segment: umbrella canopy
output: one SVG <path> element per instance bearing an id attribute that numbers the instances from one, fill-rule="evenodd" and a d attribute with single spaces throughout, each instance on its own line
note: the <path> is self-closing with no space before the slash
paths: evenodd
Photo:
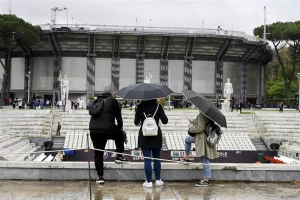
<path id="1" fill-rule="evenodd" d="M 166 97 L 174 92 L 166 86 L 160 84 L 148 83 L 142 83 L 138 84 L 134 84 L 123 88 L 118 92 L 115 94 L 125 99 L 136 99 L 147 100 L 165 97 Z"/>
<path id="2" fill-rule="evenodd" d="M 186 91 L 182 91 L 182 92 L 188 101 L 194 104 L 204 115 L 208 117 L 216 123 L 222 127 L 226 127 L 227 129 L 227 124 L 226 119 L 225 117 L 217 107 L 208 99 L 200 94 L 195 92 L 192 90 L 184 90 Z"/>

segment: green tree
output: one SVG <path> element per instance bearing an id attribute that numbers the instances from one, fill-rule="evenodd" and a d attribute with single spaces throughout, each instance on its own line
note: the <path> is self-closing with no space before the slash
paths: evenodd
<path id="1" fill-rule="evenodd" d="M 8 98 L 8 83 L 9 79 L 8 74 L 11 64 L 10 62 L 12 53 L 18 46 L 18 42 L 22 42 L 25 46 L 30 46 L 40 41 L 42 31 L 39 26 L 34 26 L 26 22 L 22 19 L 14 15 L 0 15 L 0 51 L 1 55 L 6 59 L 3 63 L 0 59 L 0 63 L 4 69 L 4 72 L 2 84 L 1 104 L 3 103 L 4 99 Z"/>
<path id="2" fill-rule="evenodd" d="M 267 67 L 266 88 L 266 97 L 267 99 L 271 99 L 286 98 L 285 88 L 284 77 L 283 79 L 282 71 L 278 70 L 280 66 L 280 64 L 278 61 L 277 57 L 275 56 L 272 62 L 269 63 Z M 289 47 L 285 47 L 279 52 L 280 54 L 281 59 L 282 58 L 283 63 L 285 63 L 286 73 L 289 77 L 292 77 L 292 73 L 293 69 L 291 59 L 291 48 Z M 294 77 L 289 87 L 290 95 L 290 97 L 295 97 L 296 94 L 298 90 L 298 78 Z M 300 72 L 300 63 L 299 61 L 296 65 L 295 69 L 295 73 Z"/>
<path id="3" fill-rule="evenodd" d="M 300 55 L 300 20 L 295 22 L 278 22 L 268 25 L 267 28 L 269 34 L 266 35 L 267 39 L 273 43 L 276 54 L 276 58 L 281 69 L 281 73 L 283 78 L 284 84 L 284 91 L 289 102 L 290 99 L 290 88 L 292 83 L 295 78 L 296 65 L 299 61 Z M 263 29 L 264 29 L 263 25 L 254 29 L 254 35 L 258 35 L 263 38 Z M 290 52 L 288 60 L 283 58 L 281 52 L 287 45 Z M 288 70 L 290 65 L 292 70 Z"/>

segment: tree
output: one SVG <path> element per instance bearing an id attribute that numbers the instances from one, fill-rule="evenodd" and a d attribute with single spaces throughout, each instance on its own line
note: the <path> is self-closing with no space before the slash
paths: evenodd
<path id="1" fill-rule="evenodd" d="M 300 20 L 295 22 L 278 22 L 268 25 L 267 28 L 269 34 L 266 35 L 267 39 L 273 43 L 275 50 L 276 54 L 276 58 L 279 64 L 284 82 L 285 93 L 288 101 L 290 100 L 290 88 L 292 83 L 295 78 L 295 74 L 296 64 L 299 60 L 300 56 Z M 285 60 L 289 60 L 291 62 L 284 62 L 284 59 L 280 53 L 287 45 L 290 51 L 290 58 Z M 259 35 L 261 38 L 263 35 L 263 25 L 254 29 L 254 35 Z M 291 66 L 291 71 L 289 72 L 287 71 L 288 66 Z"/>
<path id="2" fill-rule="evenodd" d="M 2 106 L 4 99 L 8 98 L 8 92 L 9 70 L 11 65 L 10 61 L 12 52 L 18 47 L 18 41 L 20 41 L 27 46 L 30 46 L 40 41 L 42 31 L 39 26 L 34 26 L 26 22 L 22 19 L 14 15 L 0 15 L 0 55 L 5 58 L 5 62 L 0 61 L 1 66 L 4 68 L 4 72 L 2 84 L 2 92 L 0 101 Z"/>

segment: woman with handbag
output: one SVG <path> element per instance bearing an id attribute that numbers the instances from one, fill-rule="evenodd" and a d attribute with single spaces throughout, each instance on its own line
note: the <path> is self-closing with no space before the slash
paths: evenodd
<path id="1" fill-rule="evenodd" d="M 218 158 L 217 149 L 216 151 L 216 146 L 213 147 L 207 144 L 207 137 L 204 130 L 206 125 L 210 120 L 204 115 L 200 112 L 195 120 L 189 123 L 188 128 L 189 126 L 189 135 L 186 136 L 185 141 L 185 157 L 181 161 L 182 164 L 189 164 L 189 155 L 191 152 L 191 144 L 195 142 L 196 156 L 196 157 L 200 157 L 200 161 L 203 163 L 204 179 L 199 181 L 201 182 L 195 184 L 195 186 L 199 187 L 204 186 L 208 186 L 209 184 L 209 180 L 211 177 L 211 171 L 210 164 L 209 160 L 212 159 Z M 194 138 L 190 135 L 195 134 Z"/>
<path id="2" fill-rule="evenodd" d="M 158 104 L 156 99 L 152 99 L 154 100 L 149 100 L 143 101 L 138 105 L 137 110 L 135 114 L 134 124 L 137 126 L 141 124 L 138 137 L 138 148 L 142 149 L 143 156 L 146 157 L 160 158 L 160 153 L 162 146 L 162 133 L 160 128 L 158 125 L 160 119 L 163 124 L 168 124 L 168 119 L 166 115 L 162 106 Z M 157 129 L 157 134 L 155 135 L 148 136 L 143 133 L 143 124 L 145 120 L 148 116 L 153 117 L 156 123 Z M 146 181 L 143 184 L 144 187 L 153 187 L 152 180 L 152 170 L 151 159 L 146 159 L 145 157 L 144 162 L 144 168 L 146 177 Z M 161 160 L 154 160 L 154 169 L 156 181 L 156 186 L 161 186 L 165 183 L 161 179 Z"/>

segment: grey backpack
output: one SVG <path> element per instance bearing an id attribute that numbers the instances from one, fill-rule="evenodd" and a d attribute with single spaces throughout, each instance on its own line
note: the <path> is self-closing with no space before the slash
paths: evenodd
<path id="1" fill-rule="evenodd" d="M 223 133 L 220 127 L 216 124 L 215 123 L 215 122 L 209 119 L 209 122 L 206 124 L 205 129 L 205 133 L 207 137 L 207 141 L 208 145 L 212 146 L 212 147 L 216 146 L 221 138 Z"/>

